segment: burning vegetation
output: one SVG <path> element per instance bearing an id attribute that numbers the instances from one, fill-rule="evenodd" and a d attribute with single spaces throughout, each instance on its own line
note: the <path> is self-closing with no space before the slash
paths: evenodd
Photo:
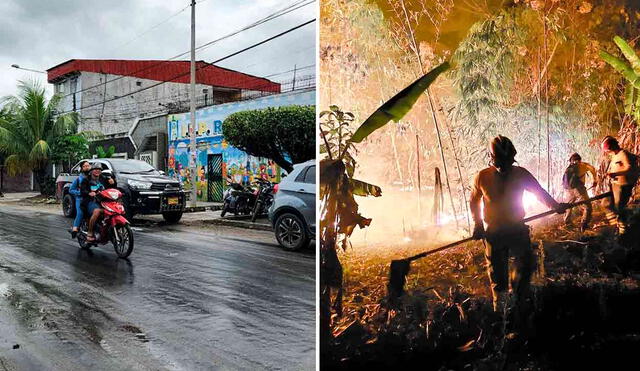
<path id="1" fill-rule="evenodd" d="M 325 0 L 321 6 L 321 106 L 330 108 L 321 114 L 321 223 L 320 240 L 321 364 L 322 368 L 389 367 L 417 361 L 426 369 L 559 369 L 582 367 L 615 367 L 625 364 L 640 344 L 640 322 L 633 313 L 640 300 L 640 210 L 632 198 L 623 233 L 610 220 L 599 201 L 593 203 L 593 218 L 584 232 L 558 215 L 531 222 L 531 247 L 536 264 L 528 304 L 510 304 L 504 312 L 494 311 L 483 240 L 470 241 L 411 262 L 401 296 L 389 295 L 390 263 L 470 236 L 475 229 L 468 204 L 475 174 L 496 161 L 488 156 L 487 144 L 498 134 L 510 137 L 518 151 L 516 164 L 528 170 L 558 203 L 567 198 L 563 177 L 574 152 L 598 169 L 588 196 L 609 192 L 610 157 L 599 150 L 600 140 L 606 135 L 616 135 L 622 148 L 637 154 L 640 150 L 637 133 L 640 61 L 633 47 L 640 31 L 640 5 L 629 1 L 548 1 L 366 0 L 349 1 Z M 529 216 L 548 210 L 527 191 L 520 202 Z"/>

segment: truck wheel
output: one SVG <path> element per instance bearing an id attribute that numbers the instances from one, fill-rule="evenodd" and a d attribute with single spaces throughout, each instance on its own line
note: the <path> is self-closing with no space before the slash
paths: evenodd
<path id="1" fill-rule="evenodd" d="M 170 224 L 174 224 L 179 222 L 180 221 L 183 214 L 183 212 L 179 212 L 174 211 L 170 212 L 163 212 L 162 214 L 165 221 L 166 222 Z"/>
<path id="2" fill-rule="evenodd" d="M 130 222 L 128 223 L 133 223 L 133 220 L 134 214 L 131 209 L 129 199 L 127 196 L 124 196 L 122 200 L 122 203 L 124 207 L 125 211 L 125 218 Z"/>
<path id="3" fill-rule="evenodd" d="M 73 196 L 69 194 L 67 194 L 63 197 L 62 204 L 62 210 L 65 217 L 70 218 L 74 218 L 76 214 L 75 200 Z"/>
<path id="4" fill-rule="evenodd" d="M 278 242 L 285 250 L 296 251 L 308 245 L 310 238 L 305 223 L 296 215 L 292 213 L 284 213 L 278 217 L 274 225 L 275 235 Z"/>

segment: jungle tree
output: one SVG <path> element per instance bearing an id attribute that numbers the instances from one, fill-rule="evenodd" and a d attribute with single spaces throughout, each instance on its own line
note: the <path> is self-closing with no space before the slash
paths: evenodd
<path id="1" fill-rule="evenodd" d="M 76 133 L 78 119 L 76 113 L 60 114 L 59 107 L 62 96 L 56 95 L 47 100 L 44 87 L 35 81 L 19 81 L 18 86 L 18 95 L 5 97 L 1 99 L 7 114 L 0 118 L 0 151 L 5 152 L 7 156 L 4 162 L 8 173 L 12 175 L 26 171 L 32 171 L 38 184 L 41 185 L 45 182 L 46 166 L 50 163 L 52 152 L 51 148 L 57 137 Z"/>

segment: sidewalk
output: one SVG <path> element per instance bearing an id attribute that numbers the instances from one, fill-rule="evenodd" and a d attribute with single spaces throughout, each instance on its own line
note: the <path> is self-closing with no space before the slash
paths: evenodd
<path id="1" fill-rule="evenodd" d="M 271 224 L 267 217 L 257 218 L 255 222 L 251 222 L 251 216 L 239 216 L 227 215 L 224 217 L 220 217 L 219 213 L 217 218 L 208 219 L 202 220 L 203 223 L 217 225 L 221 225 L 252 229 L 268 231 L 272 231 L 273 229 Z"/>
<path id="2" fill-rule="evenodd" d="M 40 195 L 40 193 L 38 192 L 13 192 L 9 193 L 4 193 L 4 197 L 0 197 L 0 202 L 13 202 L 24 201 L 28 198 L 34 197 Z"/>
<path id="3" fill-rule="evenodd" d="M 197 212 L 201 212 L 209 210 L 214 211 L 218 211 L 222 209 L 223 203 L 221 202 L 206 202 L 198 201 L 196 205 L 198 206 L 194 207 L 190 207 L 189 201 L 187 201 L 187 205 L 185 208 L 184 212 L 186 213 Z"/>

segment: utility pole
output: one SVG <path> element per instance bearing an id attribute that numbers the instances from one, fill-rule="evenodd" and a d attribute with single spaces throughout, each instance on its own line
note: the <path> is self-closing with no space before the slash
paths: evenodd
<path id="1" fill-rule="evenodd" d="M 292 91 L 296 90 L 295 89 L 296 75 L 297 69 L 297 65 L 294 65 L 293 77 L 292 86 Z"/>
<path id="2" fill-rule="evenodd" d="M 192 187 L 191 192 L 191 206 L 196 207 L 197 199 L 197 191 L 196 187 L 198 174 L 197 173 L 197 166 L 196 129 L 196 106 L 195 87 L 196 79 L 195 56 L 195 6 L 196 2 L 195 0 L 191 0 L 191 50 L 190 55 L 191 59 L 190 64 L 190 122 L 189 126 L 190 142 L 190 160 L 191 183 Z"/>

